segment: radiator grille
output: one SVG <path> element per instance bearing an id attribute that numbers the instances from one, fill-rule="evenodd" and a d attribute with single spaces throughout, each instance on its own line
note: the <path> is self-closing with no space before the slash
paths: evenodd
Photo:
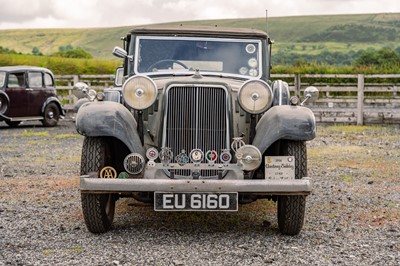
<path id="1" fill-rule="evenodd" d="M 228 149 L 229 145 L 229 136 L 228 105 L 227 101 L 228 97 L 228 92 L 222 87 L 184 86 L 173 86 L 167 91 L 166 112 L 164 134 L 165 134 L 163 146 L 170 147 L 174 153 L 174 157 L 184 149 L 187 155 L 195 148 L 200 149 L 205 153 L 209 150 L 215 150 L 220 154 L 223 149 Z M 213 170 L 201 170 L 200 177 L 217 177 L 218 173 Z M 180 170 L 175 172 L 175 177 L 191 177 L 191 170 Z M 206 162 L 205 158 L 202 163 Z"/>

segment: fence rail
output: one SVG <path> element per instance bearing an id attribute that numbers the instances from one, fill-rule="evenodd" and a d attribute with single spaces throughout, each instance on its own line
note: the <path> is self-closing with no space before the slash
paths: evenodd
<path id="1" fill-rule="evenodd" d="M 342 123 L 362 125 L 365 124 L 400 124 L 400 74 L 369 75 L 367 74 L 272 74 L 272 80 L 281 79 L 287 82 L 292 94 L 300 97 L 303 96 L 304 89 L 309 86 L 314 86 L 318 88 L 320 92 L 320 97 L 317 101 L 309 106 L 314 113 L 317 122 L 324 123 Z M 56 83 L 59 97 L 63 102 L 67 109 L 72 109 L 73 104 L 78 99 L 72 94 L 73 84 L 79 82 L 84 82 L 97 91 L 100 91 L 113 85 L 114 81 L 114 75 L 60 75 L 56 77 Z"/>

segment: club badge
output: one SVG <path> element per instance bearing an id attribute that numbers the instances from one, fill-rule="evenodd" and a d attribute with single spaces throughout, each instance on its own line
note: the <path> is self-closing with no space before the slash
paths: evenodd
<path id="1" fill-rule="evenodd" d="M 181 154 L 180 152 L 175 158 L 175 160 L 179 165 L 183 166 L 182 165 L 189 163 L 189 157 L 187 155 L 185 150 L 181 150 Z"/>
<path id="2" fill-rule="evenodd" d="M 173 153 L 171 149 L 172 148 L 167 147 L 163 147 L 160 152 L 159 155 L 159 157 L 162 163 L 165 164 L 169 164 L 173 158 Z"/>
<path id="3" fill-rule="evenodd" d="M 225 149 L 223 150 L 222 151 L 220 157 L 221 162 L 224 164 L 226 164 L 230 162 L 232 158 L 232 156 L 229 150 L 230 149 Z"/>
<path id="4" fill-rule="evenodd" d="M 211 150 L 207 151 L 205 156 L 208 163 L 211 164 L 215 163 L 215 162 L 218 158 L 218 153 L 214 150 Z"/>
<path id="5" fill-rule="evenodd" d="M 190 153 L 189 155 L 190 159 L 193 163 L 199 163 L 203 160 L 204 156 L 204 153 L 199 149 L 193 149 Z"/>
<path id="6" fill-rule="evenodd" d="M 103 168 L 100 172 L 100 178 L 105 178 L 112 179 L 117 177 L 117 172 L 113 167 L 107 166 Z"/>

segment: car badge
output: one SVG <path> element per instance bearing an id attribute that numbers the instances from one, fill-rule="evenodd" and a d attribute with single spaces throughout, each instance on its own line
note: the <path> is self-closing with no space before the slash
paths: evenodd
<path id="1" fill-rule="evenodd" d="M 193 163 L 199 163 L 203 160 L 204 156 L 204 153 L 199 149 L 193 149 L 190 153 L 189 155 L 190 159 Z"/>
<path id="2" fill-rule="evenodd" d="M 158 158 L 159 154 L 156 148 L 152 147 L 148 149 L 146 153 L 146 157 L 151 161 L 154 161 Z"/>
<path id="3" fill-rule="evenodd" d="M 211 164 L 215 163 L 215 162 L 218 158 L 218 153 L 214 150 L 211 150 L 207 151 L 205 156 L 208 163 Z"/>
<path id="4" fill-rule="evenodd" d="M 232 139 L 234 140 L 233 141 L 231 145 L 232 150 L 236 153 L 241 147 L 245 145 L 245 142 L 244 142 L 242 137 L 236 137 Z"/>
<path id="5" fill-rule="evenodd" d="M 185 150 L 181 150 L 181 154 L 180 152 L 175 158 L 176 162 L 180 165 L 182 166 L 183 165 L 189 163 L 189 157 L 187 155 Z"/>
<path id="6" fill-rule="evenodd" d="M 103 168 L 100 172 L 100 178 L 107 178 L 112 179 L 117 177 L 117 172 L 113 167 L 107 166 Z"/>
<path id="7" fill-rule="evenodd" d="M 221 162 L 224 164 L 226 164 L 230 162 L 232 158 L 232 156 L 229 150 L 230 149 L 225 149 L 223 150 L 222 151 L 220 157 Z"/>
<path id="8" fill-rule="evenodd" d="M 129 178 L 129 174 L 126 172 L 122 172 L 118 175 L 118 179 L 125 179 Z"/>
<path id="9" fill-rule="evenodd" d="M 172 148 L 167 147 L 163 147 L 160 152 L 159 155 L 159 157 L 161 161 L 163 164 L 167 164 L 170 163 L 173 158 L 173 153 L 171 149 Z"/>

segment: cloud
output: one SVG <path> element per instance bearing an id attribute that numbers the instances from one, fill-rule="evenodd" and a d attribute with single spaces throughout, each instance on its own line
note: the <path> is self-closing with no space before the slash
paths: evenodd
<path id="1" fill-rule="evenodd" d="M 266 8 L 270 17 L 301 15 L 365 13 L 392 12 L 400 12 L 400 6 L 397 0 L 288 0 L 249 0 L 243 1 L 221 0 L 148 0 L 144 1 L 120 0 L 37 0 L 33 1 L 19 0 L 0 0 L 0 28 L 23 28 L 88 27 L 99 27 L 126 26 L 177 21 L 212 19 L 233 18 L 264 17 Z"/>
<path id="2" fill-rule="evenodd" d="M 49 18 L 53 16 L 54 12 L 54 6 L 52 0 L 29 1 L 19 0 L 11 0 L 13 1 L 5 0 L 0 0 L 0 23 L 4 23 L 23 22 L 30 21 L 34 20 L 38 18 Z"/>

